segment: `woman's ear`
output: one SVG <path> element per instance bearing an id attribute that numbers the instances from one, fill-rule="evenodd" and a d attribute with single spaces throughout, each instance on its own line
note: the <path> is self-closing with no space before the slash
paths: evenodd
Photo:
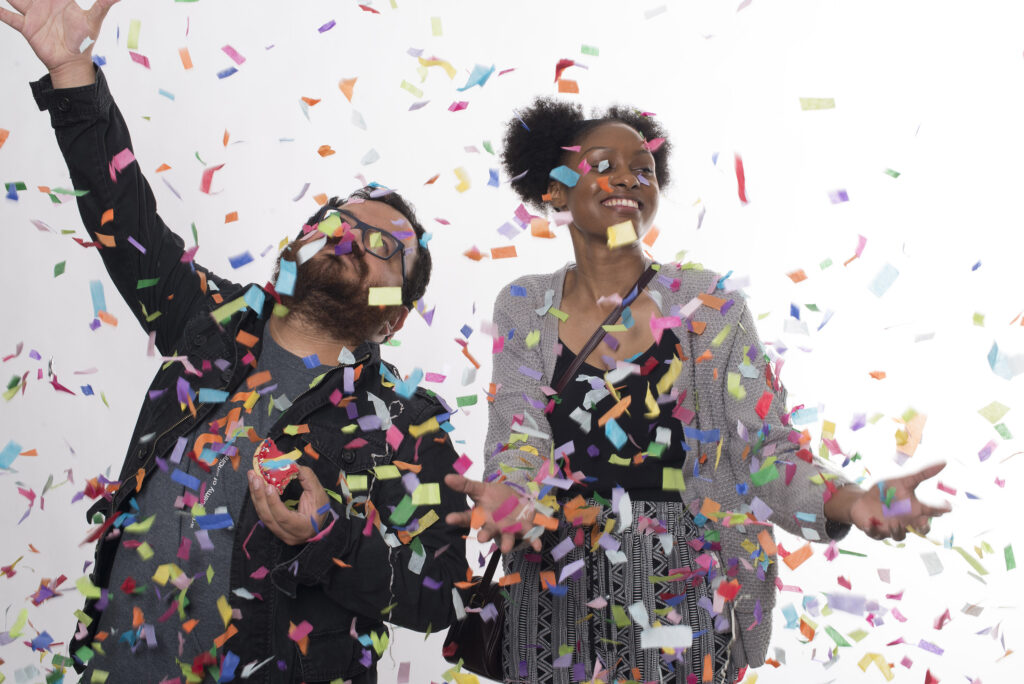
<path id="1" fill-rule="evenodd" d="M 549 202 L 552 208 L 556 211 L 561 211 L 565 209 L 567 205 L 567 186 L 558 181 L 551 180 L 548 187 L 548 192 Z"/>

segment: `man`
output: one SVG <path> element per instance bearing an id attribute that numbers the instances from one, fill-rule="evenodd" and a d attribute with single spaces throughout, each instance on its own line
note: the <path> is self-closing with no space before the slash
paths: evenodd
<path id="1" fill-rule="evenodd" d="M 439 400 L 403 381 L 395 369 L 380 360 L 378 345 L 398 331 L 429 278 L 430 257 L 419 239 L 424 232 L 409 206 L 396 194 L 370 187 L 323 207 L 279 258 L 275 287 L 239 286 L 194 266 L 182 242 L 158 217 L 153 196 L 132 155 L 128 130 L 88 49 L 114 0 L 100 0 L 85 13 L 71 0 L 12 0 L 16 13 L 0 8 L 0 19 L 23 34 L 50 74 L 31 86 L 39 107 L 49 112 L 75 187 L 88 193 L 79 198 L 80 214 L 116 286 L 162 354 L 177 359 L 160 367 L 143 406 L 115 490 L 88 511 L 98 546 L 88 582 L 81 585 L 88 598 L 70 652 L 87 681 L 132 681 L 375 682 L 375 662 L 387 644 L 383 620 L 421 631 L 441 629 L 453 621 L 452 585 L 466 575 L 465 542 L 444 517 L 466 510 L 465 498 L 439 485 L 457 457 L 445 431 L 448 411 Z M 397 293 L 401 305 L 369 306 L 370 295 Z"/>

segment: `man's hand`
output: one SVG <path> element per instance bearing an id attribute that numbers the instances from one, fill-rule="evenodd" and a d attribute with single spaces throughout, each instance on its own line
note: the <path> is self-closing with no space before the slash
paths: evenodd
<path id="1" fill-rule="evenodd" d="M 509 553 L 515 545 L 516 540 L 520 538 L 533 527 L 531 514 L 533 508 L 529 500 L 520 498 L 518 492 L 507 485 L 499 483 L 487 483 L 471 480 L 459 475 L 449 474 L 445 476 L 445 484 L 455 491 L 468 495 L 474 502 L 480 528 L 477 538 L 479 542 L 487 542 L 500 536 L 500 548 L 502 553 Z M 471 529 L 474 517 L 474 510 L 449 513 L 445 519 L 447 524 Z M 541 542 L 539 538 L 532 540 L 531 544 L 534 550 L 541 551 Z M 501 518 L 495 522 L 494 513 L 501 511 Z"/>
<path id="2" fill-rule="evenodd" d="M 940 507 L 922 503 L 916 496 L 916 487 L 922 482 L 934 476 L 946 466 L 943 462 L 902 477 L 885 480 L 865 490 L 852 486 L 841 487 L 825 505 L 825 516 L 834 521 L 853 524 L 874 539 L 892 538 L 897 541 L 903 540 L 909 527 L 921 534 L 927 534 L 930 529 L 930 519 L 951 511 L 951 507 L 948 503 Z"/>
<path id="3" fill-rule="evenodd" d="M 82 10 L 74 0 L 8 0 L 17 13 L 0 7 L 0 20 L 22 34 L 49 72 L 56 88 L 65 88 L 91 84 L 95 79 L 91 59 L 91 44 L 98 36 L 103 21 L 110 7 L 119 0 L 98 0 L 87 10 Z"/>
<path id="4" fill-rule="evenodd" d="M 303 490 L 296 511 L 290 510 L 282 501 L 275 488 L 265 482 L 256 470 L 251 470 L 248 474 L 251 499 L 259 517 L 271 532 L 288 545 L 304 544 L 322 528 L 327 518 L 327 513 L 317 514 L 328 502 L 328 495 L 312 470 L 305 466 L 299 466 L 298 478 Z M 314 530 L 313 519 L 317 520 L 317 528 Z"/>

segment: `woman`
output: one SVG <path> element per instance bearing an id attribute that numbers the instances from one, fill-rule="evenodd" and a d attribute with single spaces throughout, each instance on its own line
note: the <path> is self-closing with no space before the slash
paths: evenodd
<path id="1" fill-rule="evenodd" d="M 909 526 L 926 533 L 930 518 L 947 510 L 921 504 L 913 493 L 917 484 L 941 470 L 941 464 L 867 490 L 856 487 L 811 454 L 788 426 L 784 390 L 773 376 L 742 295 L 725 290 L 719 274 L 673 264 L 651 265 L 638 242 L 653 224 L 662 188 L 669 182 L 669 141 L 655 120 L 627 108 L 613 108 L 589 120 L 576 105 L 540 98 L 508 123 L 503 161 L 515 190 L 531 206 L 569 213 L 575 261 L 552 274 L 524 276 L 500 291 L 493 316 L 501 336 L 494 359 L 495 396 L 490 413 L 484 484 L 449 475 L 448 484 L 470 495 L 486 516 L 478 540 L 500 537 L 506 574 L 518 573 L 520 581 L 508 586 L 504 651 L 505 680 L 537 682 L 615 681 L 734 682 L 743 668 L 763 664 L 768 644 L 777 565 L 771 523 L 814 542 L 843 538 L 852 523 L 874 538 L 903 539 Z M 630 305 L 556 395 L 551 389 L 622 298 Z M 639 277 L 653 265 L 658 274 L 630 301 Z M 470 526 L 468 513 L 448 516 L 451 523 Z M 908 501 L 899 508 L 882 509 L 885 501 Z M 512 549 L 516 539 L 528 539 L 531 548 Z"/>

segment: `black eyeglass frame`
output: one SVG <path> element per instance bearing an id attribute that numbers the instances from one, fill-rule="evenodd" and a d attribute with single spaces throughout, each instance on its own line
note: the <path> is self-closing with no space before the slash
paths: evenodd
<path id="1" fill-rule="evenodd" d="M 390 232 L 362 221 L 350 213 L 342 209 L 334 209 L 329 213 L 336 213 L 347 219 L 344 223 L 348 223 L 351 229 L 360 229 L 362 236 L 362 242 L 366 253 L 386 262 L 394 257 L 396 253 L 400 254 L 401 264 L 401 272 L 403 289 L 406 282 L 406 270 L 404 256 L 406 245 Z M 383 256 L 373 251 L 370 242 L 372 233 L 379 233 L 383 244 L 394 244 L 394 249 L 387 256 Z"/>

